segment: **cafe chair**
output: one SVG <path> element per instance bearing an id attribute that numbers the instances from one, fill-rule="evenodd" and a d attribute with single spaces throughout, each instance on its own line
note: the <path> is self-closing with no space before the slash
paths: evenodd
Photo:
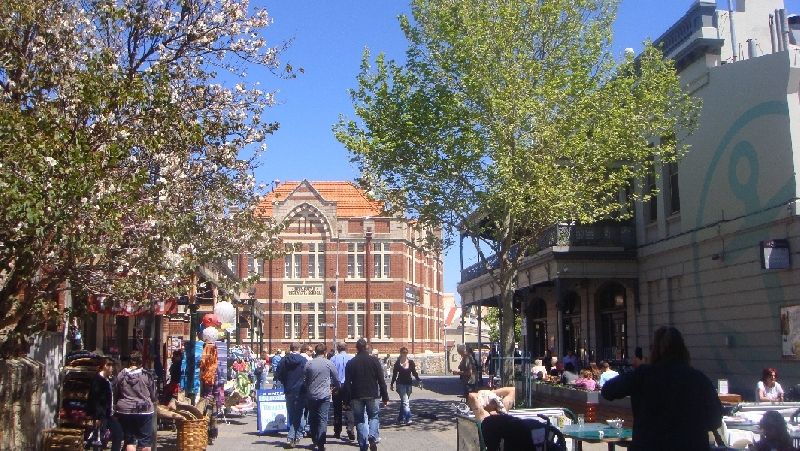
<path id="1" fill-rule="evenodd" d="M 541 451 L 567 451 L 566 441 L 562 433 L 555 427 L 533 419 L 522 419 L 507 415 L 490 415 L 484 419 L 481 425 L 482 434 L 487 451 L 497 451 L 501 449 L 501 442 L 503 451 L 526 451 L 530 450 Z"/>

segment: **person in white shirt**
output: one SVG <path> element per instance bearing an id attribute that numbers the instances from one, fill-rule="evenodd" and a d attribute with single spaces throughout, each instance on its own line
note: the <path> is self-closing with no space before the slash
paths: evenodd
<path id="1" fill-rule="evenodd" d="M 784 392 L 781 386 L 777 381 L 777 371 L 773 368 L 765 368 L 762 372 L 762 377 L 757 386 L 756 400 L 762 402 L 767 402 L 784 401 Z"/>
<path id="2" fill-rule="evenodd" d="M 619 375 L 619 373 L 613 370 L 611 370 L 609 364 L 605 361 L 601 361 L 598 366 L 602 372 L 598 381 L 597 386 L 600 388 L 609 380 Z"/>

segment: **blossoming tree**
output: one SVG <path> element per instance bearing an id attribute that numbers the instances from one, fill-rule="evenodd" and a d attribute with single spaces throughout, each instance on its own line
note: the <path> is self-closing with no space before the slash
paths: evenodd
<path id="1" fill-rule="evenodd" d="M 192 272 L 200 265 L 220 265 L 237 253 L 247 251 L 262 259 L 280 255 L 280 241 L 272 239 L 281 227 L 258 218 L 256 210 L 263 187 L 258 187 L 253 174 L 263 153 L 265 136 L 274 132 L 279 124 L 263 121 L 264 111 L 275 103 L 272 93 L 247 78 L 247 69 L 260 65 L 280 77 L 295 77 L 292 67 L 280 65 L 279 56 L 291 41 L 270 46 L 261 34 L 271 21 L 266 11 L 236 0 L 11 0 L 0 3 L 0 346 L 0 356 L 16 355 L 29 333 L 58 319 L 56 303 L 59 292 L 70 289 L 77 309 L 90 294 L 146 302 L 186 293 Z"/>

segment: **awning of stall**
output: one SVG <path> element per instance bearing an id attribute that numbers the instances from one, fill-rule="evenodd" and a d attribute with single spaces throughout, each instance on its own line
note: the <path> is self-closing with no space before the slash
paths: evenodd
<path id="1" fill-rule="evenodd" d="M 134 316 L 147 315 L 151 314 L 151 305 L 150 301 L 142 300 L 120 300 L 101 295 L 95 294 L 90 296 L 89 301 L 89 311 L 93 313 L 108 314 L 122 316 Z M 154 300 L 155 315 L 169 315 L 177 313 L 178 300 L 174 297 L 166 300 Z"/>

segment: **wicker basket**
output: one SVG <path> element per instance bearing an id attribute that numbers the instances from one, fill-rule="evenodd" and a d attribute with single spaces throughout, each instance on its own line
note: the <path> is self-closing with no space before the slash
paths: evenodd
<path id="1" fill-rule="evenodd" d="M 84 433 L 83 429 L 59 428 L 46 429 L 43 433 L 43 451 L 83 451 Z"/>
<path id="2" fill-rule="evenodd" d="M 207 428 L 209 417 L 207 416 L 203 418 L 192 420 L 186 420 L 177 424 L 177 451 L 206 451 L 208 443 L 208 432 Z"/>

